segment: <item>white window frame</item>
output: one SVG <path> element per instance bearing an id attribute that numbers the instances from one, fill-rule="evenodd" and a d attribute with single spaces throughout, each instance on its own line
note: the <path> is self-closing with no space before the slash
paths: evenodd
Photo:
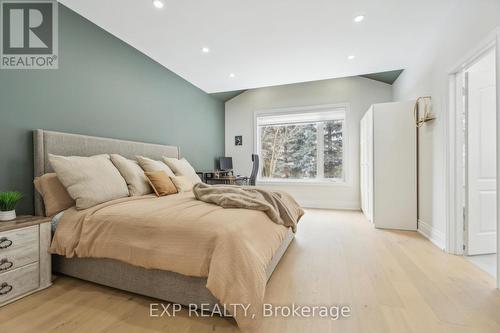
<path id="1" fill-rule="evenodd" d="M 254 140 L 254 153 L 260 154 L 260 136 L 257 119 L 262 116 L 298 114 L 339 111 L 344 113 L 343 136 L 343 178 L 339 179 L 261 179 L 261 167 L 257 177 L 257 183 L 264 185 L 309 185 L 332 186 L 349 186 L 350 182 L 350 167 L 349 154 L 350 150 L 349 139 L 349 103 L 338 103 L 336 104 L 317 105 L 309 106 L 272 109 L 267 109 L 254 111 L 254 124 L 253 128 Z M 322 163 L 323 156 L 318 156 L 318 166 Z M 317 143 L 319 145 L 324 143 Z"/>

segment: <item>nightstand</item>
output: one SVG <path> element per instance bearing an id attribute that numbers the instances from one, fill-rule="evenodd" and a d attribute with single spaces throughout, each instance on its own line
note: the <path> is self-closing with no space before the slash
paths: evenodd
<path id="1" fill-rule="evenodd" d="M 0 307 L 30 294 L 48 287 L 51 285 L 51 256 L 48 251 L 51 239 L 51 219 L 46 217 L 34 216 L 18 216 L 15 220 L 6 222 L 0 222 Z"/>

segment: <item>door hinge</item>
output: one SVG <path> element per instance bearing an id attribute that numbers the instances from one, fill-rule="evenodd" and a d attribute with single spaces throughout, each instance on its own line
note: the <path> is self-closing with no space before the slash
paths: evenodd
<path id="1" fill-rule="evenodd" d="M 462 96 L 466 96 L 467 92 L 467 91 L 466 87 L 462 87 Z"/>
<path id="2" fill-rule="evenodd" d="M 466 249 L 466 245 L 464 243 L 463 248 L 464 253 Z"/>

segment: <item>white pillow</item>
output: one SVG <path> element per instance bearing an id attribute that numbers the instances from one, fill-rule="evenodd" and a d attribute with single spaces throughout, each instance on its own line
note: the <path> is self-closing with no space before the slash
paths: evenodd
<path id="1" fill-rule="evenodd" d="M 143 169 L 139 165 L 137 161 L 127 159 L 120 155 L 116 154 L 111 154 L 111 161 L 119 171 L 122 176 L 126 182 L 131 196 L 137 196 L 146 195 L 152 193 L 153 191 L 145 175 Z"/>
<path id="2" fill-rule="evenodd" d="M 183 192 L 190 191 L 192 190 L 194 185 L 189 178 L 188 178 L 184 176 L 174 176 L 176 177 L 171 177 L 171 179 L 178 191 L 179 192 Z"/>
<path id="3" fill-rule="evenodd" d="M 173 158 L 163 157 L 164 162 L 173 170 L 176 176 L 183 176 L 187 178 L 194 184 L 201 182 L 201 180 L 194 169 L 186 159 L 180 159 Z"/>
<path id="4" fill-rule="evenodd" d="M 148 172 L 163 171 L 170 177 L 174 177 L 175 175 L 174 173 L 164 162 L 151 159 L 143 156 L 136 156 L 136 158 L 140 166 L 144 171 Z"/>
<path id="5" fill-rule="evenodd" d="M 129 192 L 125 181 L 118 170 L 110 160 L 110 156 L 106 154 L 88 157 L 72 156 L 68 157 L 49 154 L 49 160 L 58 178 L 64 186 L 70 195 L 76 202 L 76 209 L 85 209 L 107 201 L 129 196 Z"/>

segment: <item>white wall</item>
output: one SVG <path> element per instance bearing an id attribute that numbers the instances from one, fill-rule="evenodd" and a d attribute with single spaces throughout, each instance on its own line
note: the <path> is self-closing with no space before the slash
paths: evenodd
<path id="1" fill-rule="evenodd" d="M 325 208 L 360 209 L 359 176 L 359 121 L 371 104 L 392 101 L 392 87 L 387 84 L 360 77 L 352 77 L 294 84 L 249 90 L 226 102 L 225 115 L 225 155 L 233 157 L 233 166 L 236 173 L 243 175 L 250 175 L 252 166 L 251 155 L 254 151 L 254 111 L 327 104 L 348 103 L 349 109 L 347 117 L 348 129 L 348 182 L 344 185 L 265 185 L 270 188 L 284 190 L 292 194 L 303 207 Z M 236 135 L 243 135 L 243 146 L 234 146 L 234 139 Z"/>
<path id="2" fill-rule="evenodd" d="M 463 57 L 500 24 L 500 0 L 476 0 L 472 1 L 460 0 L 454 10 L 449 12 L 447 17 L 443 17 L 442 27 L 436 30 L 435 36 L 428 36 L 433 39 L 432 46 L 423 50 L 417 61 L 407 68 L 393 86 L 394 100 L 401 100 L 414 99 L 419 96 L 428 95 L 432 96 L 433 111 L 437 116 L 437 120 L 421 128 L 420 133 L 419 203 L 420 228 L 439 246 L 444 248 L 445 244 L 446 224 L 446 202 L 445 197 L 446 175 L 446 122 L 445 115 L 448 103 L 448 75 Z"/>

